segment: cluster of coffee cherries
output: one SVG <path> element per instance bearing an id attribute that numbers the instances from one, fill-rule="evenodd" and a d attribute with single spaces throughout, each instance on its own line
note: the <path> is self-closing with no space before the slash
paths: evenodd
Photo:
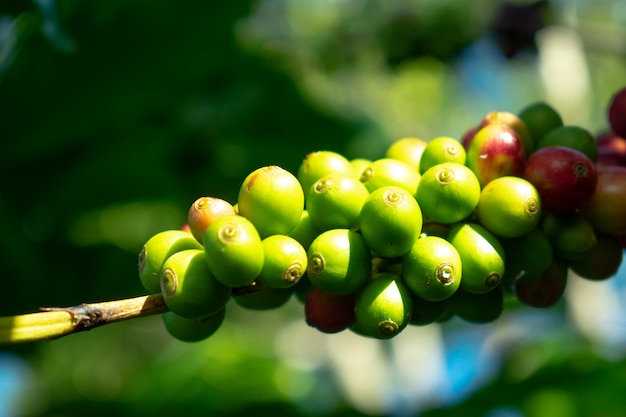
<path id="1" fill-rule="evenodd" d="M 264 166 L 250 173 L 242 182 L 236 203 L 209 196 L 199 197 L 189 208 L 187 223 L 180 229 L 159 232 L 146 242 L 139 256 L 139 277 L 149 293 L 161 293 L 170 311 L 162 315 L 167 330 L 177 339 L 190 342 L 207 338 L 221 326 L 229 302 L 254 310 L 278 308 L 295 296 L 302 303 L 306 322 L 325 334 L 347 330 L 376 339 L 389 339 L 399 334 L 406 326 L 442 322 L 455 316 L 472 323 L 487 323 L 499 317 L 507 300 L 539 308 L 552 306 L 562 299 L 570 270 L 590 281 L 612 278 L 621 264 L 626 238 L 626 88 L 613 96 L 608 109 L 610 132 L 595 136 L 580 126 L 564 125 L 560 114 L 546 102 L 531 103 L 517 114 L 504 111 L 490 112 L 461 138 L 439 137 L 427 141 L 417 138 L 402 138 L 390 145 L 380 160 L 348 159 L 335 151 L 314 151 L 305 156 L 296 174 L 277 166 Z"/>

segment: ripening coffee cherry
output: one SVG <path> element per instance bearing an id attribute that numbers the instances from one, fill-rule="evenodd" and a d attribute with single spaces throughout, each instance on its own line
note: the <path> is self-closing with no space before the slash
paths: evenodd
<path id="1" fill-rule="evenodd" d="M 297 178 L 301 185 L 306 197 L 310 189 L 315 182 L 326 175 L 335 174 L 349 176 L 354 176 L 353 167 L 349 160 L 339 153 L 331 151 L 316 151 L 306 155 L 298 170 Z"/>
<path id="2" fill-rule="evenodd" d="M 543 212 L 560 214 L 570 212 L 583 207 L 590 201 L 596 188 L 598 180 L 597 171 L 592 161 L 583 153 L 571 148 L 560 146 L 549 146 L 537 150 L 527 159 L 523 177 L 533 185 L 541 196 Z"/>
<path id="3" fill-rule="evenodd" d="M 389 339 L 400 333 L 409 323 L 413 309 L 411 292 L 405 286 L 399 276 L 388 273 L 381 273 L 371 278 L 358 293 L 355 303 L 355 323 L 358 331 L 368 336 L 379 339 Z"/>
<path id="4" fill-rule="evenodd" d="M 413 166 L 400 160 L 388 158 L 383 158 L 374 161 L 363 171 L 360 180 L 366 187 L 370 193 L 382 187 L 389 186 L 397 186 L 403 188 L 408 191 L 411 195 L 415 195 L 420 179 L 420 174 Z"/>
<path id="5" fill-rule="evenodd" d="M 334 229 L 351 229 L 355 230 L 359 228 L 359 214 L 363 205 L 369 194 L 367 188 L 356 177 L 333 174 L 329 174 L 316 181 L 307 194 L 307 209 L 312 222 L 318 230 L 323 231 Z"/>
<path id="6" fill-rule="evenodd" d="M 162 320 L 167 331 L 171 336 L 180 341 L 189 343 L 202 341 L 213 335 L 221 326 L 225 317 L 225 309 L 223 309 L 210 316 L 202 318 L 186 318 L 178 315 L 170 311 L 162 314 Z"/>
<path id="7" fill-rule="evenodd" d="M 307 253 L 300 243 L 288 236 L 284 235 L 271 235 L 262 240 L 264 252 L 264 263 L 258 279 L 264 286 L 274 288 L 288 288 L 294 286 L 306 272 L 308 262 Z"/>
<path id="8" fill-rule="evenodd" d="M 447 239 L 457 250 L 461 258 L 462 270 L 462 279 L 459 287 L 468 292 L 480 294 L 494 290 L 501 283 L 505 268 L 505 253 L 502 245 L 494 235 L 481 225 L 473 223 L 462 223 L 455 226 L 451 231 Z"/>
<path id="9" fill-rule="evenodd" d="M 332 294 L 347 294 L 352 293 L 362 287 L 369 278 L 371 273 L 371 252 L 361 234 L 348 229 L 332 229 L 321 234 L 310 244 L 308 251 L 308 264 L 307 275 L 314 286 Z"/>
<path id="10" fill-rule="evenodd" d="M 162 268 L 163 264 L 168 257 L 177 252 L 188 249 L 202 249 L 202 245 L 188 232 L 180 230 L 166 230 L 153 235 L 144 245 L 138 257 L 138 269 L 141 282 L 145 289 L 151 294 L 160 293 L 161 289 L 160 283 Z"/>
<path id="11" fill-rule="evenodd" d="M 164 300 L 170 311 L 187 318 L 200 318 L 213 315 L 225 307 L 231 296 L 231 289 L 215 279 L 207 266 L 204 250 L 191 249 L 175 253 L 166 260 L 163 266 L 163 271 L 161 275 L 161 290 Z"/>
<path id="12" fill-rule="evenodd" d="M 479 129 L 491 125 L 503 125 L 513 130 L 516 134 L 522 140 L 526 155 L 530 154 L 534 148 L 536 143 L 533 138 L 525 122 L 518 116 L 512 113 L 504 111 L 492 111 L 484 116 L 479 125 Z"/>
<path id="13" fill-rule="evenodd" d="M 523 140 L 520 137 L 517 132 L 506 125 L 498 124 L 488 124 L 477 132 L 468 148 L 467 155 L 466 165 L 474 172 L 482 187 L 494 179 L 503 176 L 522 176 L 524 172 L 524 167 L 526 156 L 526 152 Z"/>
<path id="14" fill-rule="evenodd" d="M 420 235 L 422 226 L 422 214 L 419 206 L 412 194 L 405 189 L 397 186 L 386 186 L 374 190 L 368 197 L 363 205 L 359 217 L 362 235 L 369 248 L 377 255 L 384 257 L 394 257 L 401 256 L 408 252 Z"/>
<path id="15" fill-rule="evenodd" d="M 199 243 L 202 243 L 206 230 L 211 223 L 216 219 L 224 216 L 237 214 L 233 206 L 228 202 L 219 198 L 205 196 L 196 199 L 189 209 L 187 225 L 190 231 Z"/>
<path id="16" fill-rule="evenodd" d="M 355 323 L 355 315 L 354 311 L 355 305 L 356 293 L 341 295 L 332 294 L 325 292 L 318 288 L 313 288 L 306 297 L 305 302 L 305 320 L 308 325 L 315 328 L 324 333 L 337 333 L 346 329 Z"/>
<path id="17" fill-rule="evenodd" d="M 432 236 L 421 236 L 415 243 L 411 249 L 403 258 L 402 277 L 407 287 L 417 296 L 428 301 L 439 301 L 450 297 L 458 288 L 462 279 L 462 268 L 461 259 L 455 247 L 443 238 Z"/>
<path id="18" fill-rule="evenodd" d="M 240 216 L 226 216 L 216 220 L 208 227 L 204 239 L 204 247 L 207 265 L 217 280 L 230 287 L 241 287 L 249 285 L 257 278 L 262 269 L 264 261 L 264 251 L 261 239 L 255 227 L 247 218 Z"/>
<path id="19" fill-rule="evenodd" d="M 273 288 L 260 286 L 260 289 L 235 296 L 233 299 L 236 304 L 246 309 L 253 310 L 269 310 L 281 307 L 289 301 L 294 293 L 294 288 Z"/>
<path id="20" fill-rule="evenodd" d="M 304 192 L 296 177 L 288 171 L 278 166 L 268 166 L 257 169 L 248 175 L 241 186 L 238 197 L 238 210 L 240 215 L 250 220 L 262 238 L 275 234 L 287 234 L 297 225 L 304 209 Z"/>

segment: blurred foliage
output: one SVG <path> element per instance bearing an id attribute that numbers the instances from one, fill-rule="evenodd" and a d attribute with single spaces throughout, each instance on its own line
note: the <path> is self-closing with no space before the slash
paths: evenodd
<path id="1" fill-rule="evenodd" d="M 362 0 L 189 2 L 38 0 L 0 0 L 0 258 L 5 278 L 0 303 L 1 316 L 33 311 L 42 306 L 61 306 L 144 294 L 136 274 L 138 249 L 153 233 L 183 225 L 189 205 L 199 196 L 212 195 L 235 201 L 242 178 L 260 165 L 279 164 L 294 173 L 305 154 L 316 149 L 336 150 L 350 157 L 378 157 L 399 136 L 459 136 L 489 111 L 498 108 L 515 112 L 532 100 L 560 98 L 540 73 L 538 32 L 552 25 L 570 25 L 580 34 L 587 62 L 585 84 L 568 86 L 580 95 L 560 101 L 566 122 L 600 130 L 605 126 L 605 102 L 624 81 L 626 47 L 616 40 L 626 27 L 626 15 L 622 1 L 580 2 L 575 9 L 566 2 L 419 0 L 388 2 Z M 399 345 L 318 334 L 303 323 L 301 305 L 297 300 L 274 312 L 251 312 L 232 306 L 223 327 L 214 337 L 197 345 L 180 344 L 165 334 L 158 316 L 105 327 L 58 340 L 6 349 L 28 363 L 21 375 L 24 392 L 14 399 L 19 416 L 130 415 L 308 415 L 353 416 L 382 414 L 385 406 L 399 415 L 410 415 L 415 409 L 432 408 L 423 415 L 509 415 L 623 416 L 618 389 L 623 386 L 623 357 L 612 363 L 594 355 L 583 339 L 576 339 L 578 350 L 517 379 L 506 370 L 530 357 L 555 358 L 564 338 L 524 340 L 517 352 L 507 352 L 494 379 L 467 400 L 443 409 L 435 399 L 407 399 L 407 408 L 389 404 L 411 394 L 398 383 L 402 367 L 388 353 L 413 344 L 439 349 L 426 353 L 426 363 L 444 354 L 438 340 L 440 329 L 411 329 Z M 359 374 L 362 384 L 349 391 L 345 372 Z M 470 328 L 480 338 L 499 325 Z M 355 360 L 375 357 L 378 363 Z M 562 318 L 562 308 L 550 312 Z"/>

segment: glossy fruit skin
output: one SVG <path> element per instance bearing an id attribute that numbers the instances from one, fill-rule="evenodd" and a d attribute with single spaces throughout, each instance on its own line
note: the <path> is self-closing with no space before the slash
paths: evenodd
<path id="1" fill-rule="evenodd" d="M 385 158 L 397 159 L 409 164 L 419 173 L 420 168 L 420 161 L 424 150 L 428 142 L 425 141 L 419 138 L 409 137 L 401 138 L 392 143 L 386 151 Z"/>
<path id="2" fill-rule="evenodd" d="M 585 154 L 594 164 L 598 156 L 598 146 L 593 135 L 588 130 L 579 126 L 567 125 L 554 129 L 544 136 L 541 141 L 537 143 L 536 150 L 551 146 L 562 146 L 575 149 Z"/>
<path id="3" fill-rule="evenodd" d="M 526 155 L 530 154 L 535 147 L 535 143 L 532 136 L 525 123 L 520 117 L 510 112 L 504 111 L 494 111 L 485 115 L 479 124 L 480 128 L 490 125 L 505 125 L 514 131 L 523 143 L 524 151 Z"/>
<path id="4" fill-rule="evenodd" d="M 305 197 L 314 183 L 321 178 L 330 174 L 338 174 L 348 176 L 354 175 L 353 168 L 349 160 L 339 153 L 331 151 L 317 151 L 307 154 L 300 165 L 296 176 L 302 187 Z"/>
<path id="5" fill-rule="evenodd" d="M 598 146 L 598 160 L 596 161 L 596 165 L 611 165 L 626 166 L 626 139 L 619 136 L 612 132 L 605 132 L 596 136 L 596 142 Z"/>
<path id="6" fill-rule="evenodd" d="M 334 229 L 321 233 L 311 244 L 307 252 L 308 258 L 308 264 L 307 275 L 312 284 L 326 292 L 339 295 L 353 293 L 363 286 L 370 276 L 371 272 L 371 252 L 360 233 L 347 229 Z"/>
<path id="7" fill-rule="evenodd" d="M 590 222 L 595 230 L 602 233 L 613 234 L 619 234 L 626 233 L 626 167 L 612 166 L 597 166 L 597 185 L 594 193 L 589 201 L 581 210 L 583 214 Z"/>
<path id="8" fill-rule="evenodd" d="M 493 180 L 484 186 L 480 194 L 477 210 L 479 222 L 491 232 L 500 238 L 513 238 L 522 236 L 532 231 L 539 223 L 541 216 L 541 197 L 533 185 L 525 179 L 517 177 L 505 176 Z"/>
<path id="9" fill-rule="evenodd" d="M 188 232 L 180 230 L 167 230 L 158 233 L 149 238 L 143 247 L 138 257 L 138 271 L 141 282 L 145 289 L 151 294 L 160 293 L 161 289 L 160 282 L 163 263 L 165 262 L 168 257 L 177 252 L 188 249 L 202 249 L 202 245 Z"/>
<path id="10" fill-rule="evenodd" d="M 432 221 L 444 224 L 456 223 L 468 217 L 475 209 L 479 200 L 481 187 L 476 175 L 466 166 L 456 163 L 442 163 L 434 166 L 427 170 L 422 177 L 416 194 L 416 198 L 424 216 Z"/>
<path id="11" fill-rule="evenodd" d="M 361 176 L 360 181 L 366 186 L 367 190 L 371 193 L 379 188 L 387 186 L 397 186 L 405 189 L 414 196 L 420 179 L 420 174 L 408 163 L 399 160 L 388 158 L 381 158 L 373 161 L 363 172 Z"/>
<path id="12" fill-rule="evenodd" d="M 375 276 L 358 292 L 355 304 L 355 323 L 361 333 L 377 339 L 389 339 L 399 334 L 409 323 L 412 312 L 412 296 L 399 277 L 393 274 L 383 273 Z"/>
<path id="13" fill-rule="evenodd" d="M 288 235 L 298 241 L 302 245 L 305 250 L 307 250 L 310 244 L 321 232 L 321 231 L 317 229 L 310 218 L 307 208 L 302 213 L 301 218 L 298 223 L 294 228 Z"/>
<path id="14" fill-rule="evenodd" d="M 187 224 L 190 231 L 199 243 L 203 242 L 204 235 L 208 227 L 215 219 L 229 215 L 233 215 L 237 214 L 233 206 L 228 202 L 222 199 L 214 197 L 204 196 L 195 200 L 188 211 Z"/>
<path id="15" fill-rule="evenodd" d="M 585 254 L 582 258 L 571 261 L 569 265 L 573 272 L 583 278 L 590 280 L 604 280 L 615 276 L 623 260 L 623 249 L 620 244 L 614 236 L 605 234 L 596 234 L 597 241 L 593 248 Z"/>
<path id="16" fill-rule="evenodd" d="M 286 304 L 291 298 L 294 293 L 294 288 L 279 288 L 263 287 L 256 291 L 251 291 L 244 294 L 240 294 L 233 298 L 236 304 L 246 309 L 253 310 L 270 310 L 278 308 Z"/>
<path id="17" fill-rule="evenodd" d="M 626 138 L 626 86 L 614 94 L 610 101 L 607 113 L 609 122 L 613 131 L 614 132 L 621 137 Z"/>
<path id="18" fill-rule="evenodd" d="M 215 314 L 224 308 L 229 300 L 232 292 L 230 288 L 216 280 L 207 266 L 204 251 L 196 248 L 175 253 L 166 260 L 163 266 L 163 271 L 161 275 L 161 291 L 164 300 L 169 309 L 176 314 L 188 318 L 202 318 Z"/>
<path id="19" fill-rule="evenodd" d="M 429 141 L 423 152 L 420 162 L 419 171 L 421 175 L 428 169 L 437 164 L 448 162 L 453 162 L 463 165 L 466 161 L 466 151 L 462 144 L 457 140 L 451 137 L 442 136 L 433 139 Z"/>
<path id="20" fill-rule="evenodd" d="M 198 319 L 192 319 L 183 317 L 171 312 L 166 312 L 161 315 L 163 323 L 167 331 L 171 336 L 180 341 L 190 343 L 202 341 L 213 335 L 221 326 L 225 317 L 225 309 L 223 309 L 210 316 Z"/>
<path id="21" fill-rule="evenodd" d="M 402 278 L 407 287 L 418 297 L 427 301 L 441 301 L 451 296 L 458 288 L 462 279 L 462 268 L 461 259 L 457 251 L 452 244 L 442 238 L 433 236 L 423 236 L 418 239 L 410 250 L 403 258 Z"/>
<path id="22" fill-rule="evenodd" d="M 482 128 L 477 132 L 468 149 L 466 165 L 474 172 L 482 187 L 495 178 L 505 176 L 522 176 L 526 157 L 526 152 L 523 141 L 515 131 L 505 125 L 499 124 L 491 124 Z"/>
<path id="23" fill-rule="evenodd" d="M 560 260 L 555 259 L 546 269 L 542 275 L 537 279 L 531 282 L 519 282 L 513 286 L 514 293 L 519 301 L 526 305 L 537 308 L 545 308 L 553 306 L 562 299 L 567 283 L 567 264 Z"/>
<path id="24" fill-rule="evenodd" d="M 583 153 L 574 149 L 560 146 L 551 146 L 537 150 L 527 159 L 523 177 L 535 187 L 541 196 L 542 210 L 547 213 L 563 214 L 582 207 L 588 203 L 593 196 L 598 179 L 596 168 L 592 161 Z"/>
<path id="25" fill-rule="evenodd" d="M 561 116 L 555 108 L 548 103 L 541 101 L 529 104 L 519 112 L 518 116 L 525 124 L 535 144 L 539 143 L 544 136 L 554 129 L 563 126 L 563 121 Z M 527 155 L 531 153 L 534 149 L 527 150 Z"/>
<path id="26" fill-rule="evenodd" d="M 335 174 L 330 174 L 316 181 L 307 194 L 307 211 L 315 228 L 321 231 L 344 228 L 355 230 L 359 228 L 359 215 L 362 207 L 369 194 L 367 187 L 356 178 Z"/>
<path id="27" fill-rule="evenodd" d="M 468 292 L 479 294 L 491 291 L 500 284 L 505 268 L 505 254 L 502 245 L 494 235 L 481 225 L 473 223 L 462 223 L 455 226 L 451 231 L 447 239 L 457 250 L 461 258 L 461 263 L 463 268 L 460 288 Z"/>
<path id="28" fill-rule="evenodd" d="M 372 252 L 380 256 L 389 258 L 401 256 L 408 252 L 420 235 L 423 221 L 420 208 L 414 197 L 405 189 L 395 186 L 385 186 L 377 189 L 370 194 L 363 205 L 359 217 L 361 228 L 361 233 L 365 241 Z"/>
<path id="29" fill-rule="evenodd" d="M 251 284 L 258 276 L 262 269 L 264 261 L 264 252 L 261 239 L 255 227 L 247 218 L 240 216 L 227 216 L 215 220 L 207 229 L 204 239 L 204 247 L 207 265 L 217 280 L 230 287 L 243 287 Z"/>
<path id="30" fill-rule="evenodd" d="M 264 260 L 262 269 L 257 279 L 267 287 L 276 288 L 288 288 L 294 286 L 306 272 L 308 264 L 308 260 L 306 251 L 299 242 L 289 236 L 283 235 L 271 235 L 262 240 L 264 255 Z"/>
<path id="31" fill-rule="evenodd" d="M 349 161 L 353 169 L 354 178 L 358 179 L 359 181 L 363 172 L 372 162 L 372 160 L 363 158 L 356 158 Z"/>
<path id="32" fill-rule="evenodd" d="M 308 325 L 324 333 L 337 333 L 342 331 L 353 325 L 356 320 L 354 310 L 355 307 L 356 293 L 341 295 L 332 294 L 325 292 L 318 288 L 313 288 L 306 297 L 305 302 L 305 320 Z"/>
<path id="33" fill-rule="evenodd" d="M 252 222 L 262 238 L 275 234 L 287 234 L 294 228 L 300 219 L 304 206 L 305 195 L 301 186 L 296 177 L 288 171 L 278 166 L 267 166 L 255 170 L 247 176 L 240 187 L 237 204 L 239 214 Z"/>

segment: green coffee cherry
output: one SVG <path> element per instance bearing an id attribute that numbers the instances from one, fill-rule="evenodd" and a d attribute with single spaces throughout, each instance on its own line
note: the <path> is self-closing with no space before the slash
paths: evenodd
<path id="1" fill-rule="evenodd" d="M 249 285 L 257 278 L 262 269 L 264 261 L 264 252 L 261 239 L 253 224 L 247 218 L 240 216 L 227 216 L 215 220 L 207 229 L 204 239 L 204 249 L 206 253 L 206 261 L 209 268 L 217 280 L 230 287 L 241 287 Z"/>
<path id="2" fill-rule="evenodd" d="M 426 170 L 438 164 L 442 163 L 451 162 L 458 163 L 462 165 L 466 163 L 466 152 L 464 147 L 457 139 L 449 137 L 443 136 L 435 138 L 428 142 L 421 156 L 419 168 L 419 172 L 423 175 Z"/>
<path id="3" fill-rule="evenodd" d="M 501 282 L 505 267 L 505 253 L 501 244 L 495 236 L 482 226 L 474 223 L 460 223 L 452 229 L 447 239 L 457 250 L 461 258 L 462 270 L 462 279 L 459 287 L 470 293 L 485 293 L 495 289 Z"/>
<path id="4" fill-rule="evenodd" d="M 408 252 L 420 235 L 422 226 L 422 216 L 420 208 L 414 197 L 405 189 L 395 186 L 385 186 L 377 189 L 371 193 L 363 205 L 360 214 L 361 233 L 370 249 L 376 254 L 383 257 L 394 257 L 401 256 Z"/>
<path id="5" fill-rule="evenodd" d="M 165 302 L 169 309 L 176 314 L 188 318 L 200 318 L 212 315 L 224 308 L 231 296 L 231 289 L 215 279 L 207 266 L 204 250 L 190 249 L 172 254 L 164 263 L 161 278 L 161 290 Z"/>
<path id="6" fill-rule="evenodd" d="M 363 172 L 360 179 L 363 182 L 370 193 L 379 188 L 387 186 L 397 186 L 403 188 L 408 191 L 411 195 L 415 196 L 420 179 L 420 174 L 413 166 L 406 162 L 400 160 L 388 158 L 384 158 L 373 161 Z"/>
<path id="7" fill-rule="evenodd" d="M 286 288 L 294 286 L 306 272 L 308 261 L 307 254 L 305 250 L 299 242 L 292 238 L 284 235 L 272 235 L 262 240 L 264 252 L 264 261 L 262 269 L 257 279 L 267 287 L 278 288 Z"/>
<path id="8" fill-rule="evenodd" d="M 356 328 L 364 334 L 377 339 L 389 339 L 400 333 L 408 324 L 411 318 L 412 310 L 412 295 L 398 276 L 387 273 L 382 273 L 374 277 L 358 292 L 355 305 Z"/>
<path id="9" fill-rule="evenodd" d="M 225 308 L 212 315 L 207 317 L 196 319 L 186 318 L 178 315 L 172 312 L 167 312 L 161 315 L 165 328 L 170 335 L 178 340 L 189 343 L 202 341 L 213 335 L 221 326 L 225 317 Z"/>
<path id="10" fill-rule="evenodd" d="M 321 178 L 330 174 L 336 174 L 348 176 L 354 176 L 353 167 L 349 160 L 339 153 L 331 151 L 316 151 L 306 155 L 298 170 L 297 177 L 306 196 L 314 183 Z"/>
<path id="11" fill-rule="evenodd" d="M 166 259 L 173 254 L 180 251 L 188 249 L 202 249 L 202 245 L 188 232 L 180 230 L 167 230 L 156 234 L 149 239 L 144 245 L 138 257 L 138 267 L 140 280 L 145 289 L 151 294 L 160 293 L 161 289 L 160 283 L 162 267 Z"/>
<path id="12" fill-rule="evenodd" d="M 387 149 L 385 153 L 385 157 L 388 158 L 400 160 L 409 164 L 419 173 L 420 168 L 420 161 L 425 148 L 427 146 L 427 142 L 422 139 L 413 137 L 403 137 L 393 142 Z"/>
<path id="13" fill-rule="evenodd" d="M 278 166 L 267 166 L 258 169 L 249 174 L 241 185 L 237 201 L 239 214 L 250 220 L 262 238 L 275 234 L 287 234 L 296 226 L 300 219 L 304 208 L 304 192 L 297 179 L 293 174 Z"/>
<path id="14" fill-rule="evenodd" d="M 288 235 L 298 241 L 302 245 L 305 250 L 309 247 L 310 243 L 319 235 L 321 231 L 316 228 L 311 219 L 309 213 L 306 208 L 302 213 L 301 217 L 298 223 L 292 231 L 288 233 Z"/>
<path id="15" fill-rule="evenodd" d="M 237 296 L 233 298 L 236 304 L 244 308 L 252 310 L 266 310 L 275 309 L 280 307 L 287 303 L 294 293 L 294 288 L 275 288 L 263 287 L 257 291 L 253 291 Z"/>
<path id="16" fill-rule="evenodd" d="M 406 285 L 414 294 L 427 301 L 439 301 L 450 297 L 458 288 L 462 279 L 462 268 L 461 259 L 455 247 L 444 239 L 436 236 L 423 236 L 418 239 L 410 250 L 403 258 L 402 277 Z"/>
<path id="17" fill-rule="evenodd" d="M 342 175 L 330 174 L 316 181 L 307 194 L 307 209 L 312 222 L 318 230 L 323 231 L 334 229 L 359 229 L 359 214 L 363 205 L 369 194 L 368 190 L 358 179 Z"/>
<path id="18" fill-rule="evenodd" d="M 446 224 L 452 224 L 467 218 L 475 209 L 479 201 L 481 189 L 480 184 L 475 174 L 467 166 L 452 162 L 448 162 L 433 166 L 424 172 L 417 189 L 416 198 L 425 217 L 435 222 Z"/>
<path id="19" fill-rule="evenodd" d="M 363 172 L 372 162 L 372 160 L 361 158 L 356 158 L 349 161 L 353 169 L 354 177 L 359 180 L 360 180 L 361 176 Z"/>
<path id="20" fill-rule="evenodd" d="M 348 294 L 354 292 L 363 286 L 370 276 L 371 272 L 371 253 L 362 236 L 356 232 L 348 229 L 334 229 L 322 233 L 312 242 L 307 252 L 308 256 L 308 264 L 307 275 L 314 286 L 332 294 Z"/>

